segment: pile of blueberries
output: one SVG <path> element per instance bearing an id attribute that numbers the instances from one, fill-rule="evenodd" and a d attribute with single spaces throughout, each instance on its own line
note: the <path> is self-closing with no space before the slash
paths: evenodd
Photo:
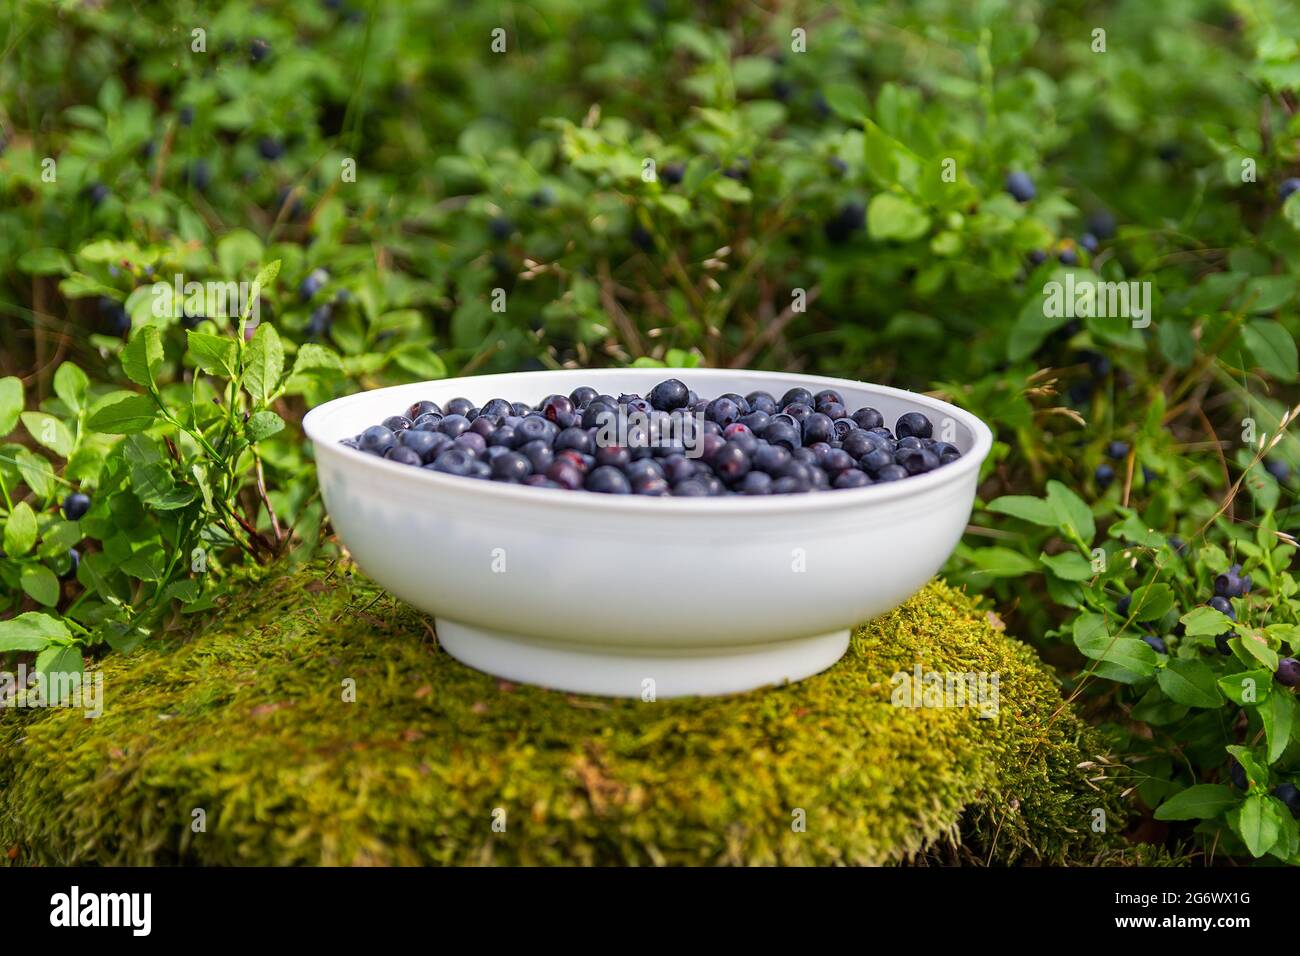
<path id="1" fill-rule="evenodd" d="M 454 398 L 442 405 L 424 400 L 341 443 L 396 462 L 447 474 L 550 488 L 617 494 L 704 496 L 790 494 L 861 487 L 926 473 L 961 457 L 955 445 L 932 438 L 933 425 L 923 413 L 907 412 L 889 430 L 878 410 L 866 406 L 850 413 L 838 391 L 791 388 L 779 400 L 764 391 L 702 399 L 679 380 L 669 378 L 646 394 L 606 395 L 584 385 L 568 395 L 550 395 L 535 406 L 498 398 L 477 407 L 466 398 Z M 646 423 L 616 444 L 607 440 L 619 421 Z"/>

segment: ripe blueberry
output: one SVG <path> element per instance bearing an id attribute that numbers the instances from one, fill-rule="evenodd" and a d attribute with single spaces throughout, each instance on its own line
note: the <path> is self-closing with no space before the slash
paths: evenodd
<path id="1" fill-rule="evenodd" d="M 1005 191 L 1019 202 L 1024 203 L 1031 201 L 1036 195 L 1036 190 L 1032 179 L 1025 173 L 1021 171 L 1011 171 L 1006 177 L 1004 184 Z"/>
<path id="2" fill-rule="evenodd" d="M 688 399 L 688 390 L 685 384 L 676 379 L 668 379 L 658 384 L 650 391 L 648 398 L 653 408 L 664 411 L 672 411 L 686 406 Z"/>
<path id="3" fill-rule="evenodd" d="M 1300 661 L 1292 657 L 1288 657 L 1280 660 L 1274 677 L 1279 683 L 1289 687 L 1294 687 L 1300 684 Z"/>
<path id="4" fill-rule="evenodd" d="M 926 416 L 919 412 L 908 412 L 901 416 L 896 423 L 895 432 L 900 439 L 912 436 L 920 438 L 929 438 L 932 434 L 932 424 Z"/>
<path id="5" fill-rule="evenodd" d="M 77 521 L 89 511 L 92 503 L 89 496 L 80 492 L 74 492 L 67 495 L 62 502 L 62 512 L 65 518 L 70 521 Z"/>

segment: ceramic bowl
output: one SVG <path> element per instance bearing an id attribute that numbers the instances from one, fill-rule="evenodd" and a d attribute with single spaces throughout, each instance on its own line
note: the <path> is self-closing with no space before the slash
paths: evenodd
<path id="1" fill-rule="evenodd" d="M 513 373 L 459 378 L 373 390 L 328 402 L 308 412 L 302 424 L 315 449 L 321 491 L 336 534 L 365 573 L 398 597 L 433 615 L 441 647 L 470 667 L 509 679 L 573 692 L 650 698 L 739 692 L 807 677 L 836 663 L 848 646 L 850 628 L 898 606 L 936 573 L 958 543 L 971 513 L 981 463 L 991 449 L 992 435 L 982 420 L 948 403 L 895 388 L 833 378 L 743 370 L 681 369 L 621 369 Z M 963 457 L 928 474 L 862 488 L 783 496 L 703 498 L 620 496 L 546 489 L 451 476 L 388 461 L 338 444 L 419 400 L 445 401 L 461 395 L 480 405 L 493 397 L 532 403 L 586 384 L 608 394 L 641 393 L 669 376 L 679 378 L 703 397 L 765 389 L 778 397 L 791 387 L 840 390 L 848 407 L 875 406 L 890 426 L 906 411 L 922 411 L 933 421 L 936 434 L 960 448 Z"/>

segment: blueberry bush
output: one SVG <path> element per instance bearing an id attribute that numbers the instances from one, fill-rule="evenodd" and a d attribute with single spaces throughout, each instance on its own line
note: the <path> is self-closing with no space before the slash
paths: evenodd
<path id="1" fill-rule="evenodd" d="M 1295 573 L 1300 231 L 1300 53 L 1291 0 L 1118 0 L 1113 4 L 935 0 L 826 5 L 614 0 L 500 6 L 425 0 L 397 3 L 49 4 L 17 0 L 5 24 L 0 79 L 0 651 L 54 671 L 134 648 L 239 584 L 239 564 L 297 564 L 334 549 L 298 424 L 306 407 L 361 388 L 487 371 L 616 365 L 757 367 L 832 374 L 929 391 L 979 413 L 998 434 L 969 532 L 945 572 L 1034 645 L 1123 761 L 1131 838 L 1222 860 L 1300 861 L 1299 595 Z"/>

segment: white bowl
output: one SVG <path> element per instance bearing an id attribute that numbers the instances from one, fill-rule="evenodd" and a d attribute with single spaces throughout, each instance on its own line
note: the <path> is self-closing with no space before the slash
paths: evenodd
<path id="1" fill-rule="evenodd" d="M 762 371 L 698 369 L 621 369 L 514 373 L 460 378 L 374 390 L 331 401 L 308 412 L 302 426 L 313 442 L 321 490 L 336 533 L 365 573 L 401 599 L 435 616 L 440 645 L 467 665 L 504 678 L 568 691 L 644 698 L 732 693 L 806 677 L 833 665 L 847 649 L 850 627 L 894 608 L 921 587 L 946 561 L 969 520 L 981 463 L 991 449 L 992 435 L 983 421 L 951 404 L 903 390 L 839 379 Z M 640 393 L 673 376 L 705 396 L 764 389 L 779 396 L 792 387 L 839 389 L 848 407 L 875 406 L 890 426 L 906 411 L 922 411 L 963 456 L 927 474 L 857 489 L 761 497 L 685 498 L 600 495 L 469 479 L 390 462 L 338 444 L 419 400 L 445 401 L 463 395 L 479 405 L 494 397 L 532 403 L 586 384 L 608 394 Z"/>

